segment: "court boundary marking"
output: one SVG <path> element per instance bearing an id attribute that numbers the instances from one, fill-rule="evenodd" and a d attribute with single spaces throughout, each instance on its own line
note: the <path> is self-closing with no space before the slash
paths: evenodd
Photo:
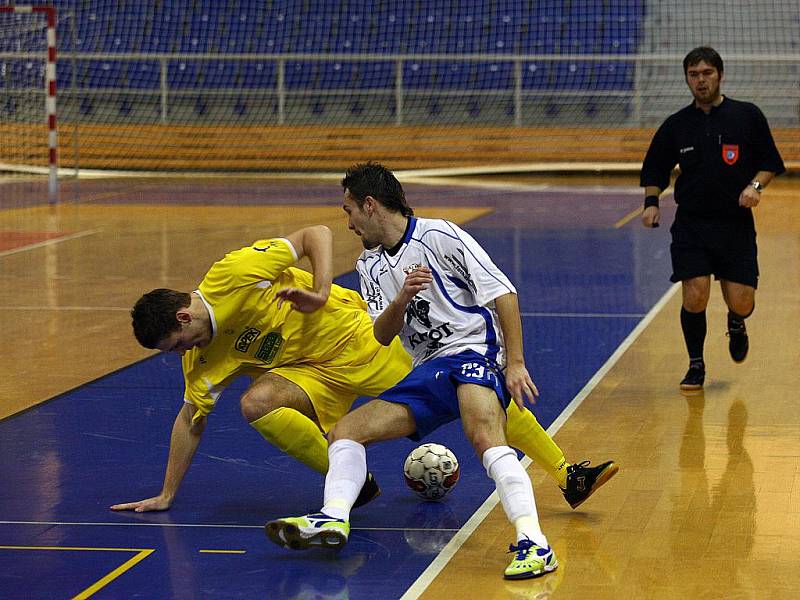
<path id="1" fill-rule="evenodd" d="M 0 520 L 0 525 L 75 526 L 120 526 L 127 527 L 131 526 L 148 527 L 183 528 L 212 528 L 235 529 L 263 529 L 265 525 L 225 524 L 189 523 L 146 523 L 138 522 L 134 523 L 124 522 L 68 522 Z M 458 532 L 459 528 L 400 527 L 351 527 L 351 531 L 393 531 Z M 6 548 L 0 545 L 0 549 Z"/>
<path id="2" fill-rule="evenodd" d="M 62 236 L 64 237 L 53 238 L 32 244 L 27 245 L 14 248 L 8 250 L 0 251 L 0 258 L 16 254 L 23 252 L 40 248 L 55 244 L 80 238 L 99 233 L 102 229 L 93 229 Z"/>
<path id="3" fill-rule="evenodd" d="M 611 369 L 681 287 L 676 282 L 665 293 L 611 355 L 547 429 L 547 434 L 554 436 Z M 421 596 L 462 546 L 499 502 L 499 498 L 495 490 L 478 509 L 417 579 L 400 598 L 400 600 L 415 600 Z M 527 456 L 521 461 L 526 470 L 532 461 Z"/>
<path id="4" fill-rule="evenodd" d="M 47 546 L 0 546 L 0 550 L 34 550 L 39 551 L 43 550 L 60 551 L 99 551 L 122 552 L 135 552 L 136 554 L 121 565 L 111 571 L 72 598 L 72 600 L 85 600 L 107 585 L 153 553 L 156 549 L 114 548 L 90 547 L 69 547 Z"/>

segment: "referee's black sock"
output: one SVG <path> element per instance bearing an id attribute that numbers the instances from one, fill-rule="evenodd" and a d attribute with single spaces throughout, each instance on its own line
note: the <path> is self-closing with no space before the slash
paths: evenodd
<path id="1" fill-rule="evenodd" d="M 689 356 L 690 362 L 703 361 L 704 343 L 707 331 L 706 313 L 705 310 L 698 312 L 689 312 L 682 306 L 680 316 L 681 326 L 686 346 Z"/>
<path id="2" fill-rule="evenodd" d="M 729 330 L 733 326 L 738 329 L 744 322 L 753 312 L 754 308 L 746 315 L 741 315 L 729 309 L 728 314 L 728 324 Z"/>

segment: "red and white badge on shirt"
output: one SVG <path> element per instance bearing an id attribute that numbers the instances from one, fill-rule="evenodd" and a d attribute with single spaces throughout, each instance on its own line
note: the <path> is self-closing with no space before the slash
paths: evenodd
<path id="1" fill-rule="evenodd" d="M 739 157 L 739 145 L 728 144 L 724 144 L 722 147 L 722 157 L 725 163 L 729 165 L 732 165 L 736 163 Z"/>

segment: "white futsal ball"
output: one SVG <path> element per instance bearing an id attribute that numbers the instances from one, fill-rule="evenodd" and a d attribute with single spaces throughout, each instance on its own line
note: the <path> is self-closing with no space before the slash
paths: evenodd
<path id="1" fill-rule="evenodd" d="M 414 449 L 407 457 L 404 464 L 404 472 L 405 480 L 410 489 L 423 498 L 430 500 L 437 500 L 443 498 L 458 482 L 460 475 L 460 468 L 456 457 L 449 449 L 442 445 L 433 443 L 426 443 Z"/>

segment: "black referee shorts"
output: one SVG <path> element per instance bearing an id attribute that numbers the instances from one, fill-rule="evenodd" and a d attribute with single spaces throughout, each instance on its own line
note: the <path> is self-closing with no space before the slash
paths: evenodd
<path id="1" fill-rule="evenodd" d="M 723 279 L 757 288 L 759 272 L 757 258 L 756 234 L 752 219 L 735 219 L 711 218 L 682 213 L 679 209 L 670 231 L 672 235 L 671 252 L 673 271 L 671 281 L 676 282 L 706 275 L 714 275 L 716 279 Z"/>

